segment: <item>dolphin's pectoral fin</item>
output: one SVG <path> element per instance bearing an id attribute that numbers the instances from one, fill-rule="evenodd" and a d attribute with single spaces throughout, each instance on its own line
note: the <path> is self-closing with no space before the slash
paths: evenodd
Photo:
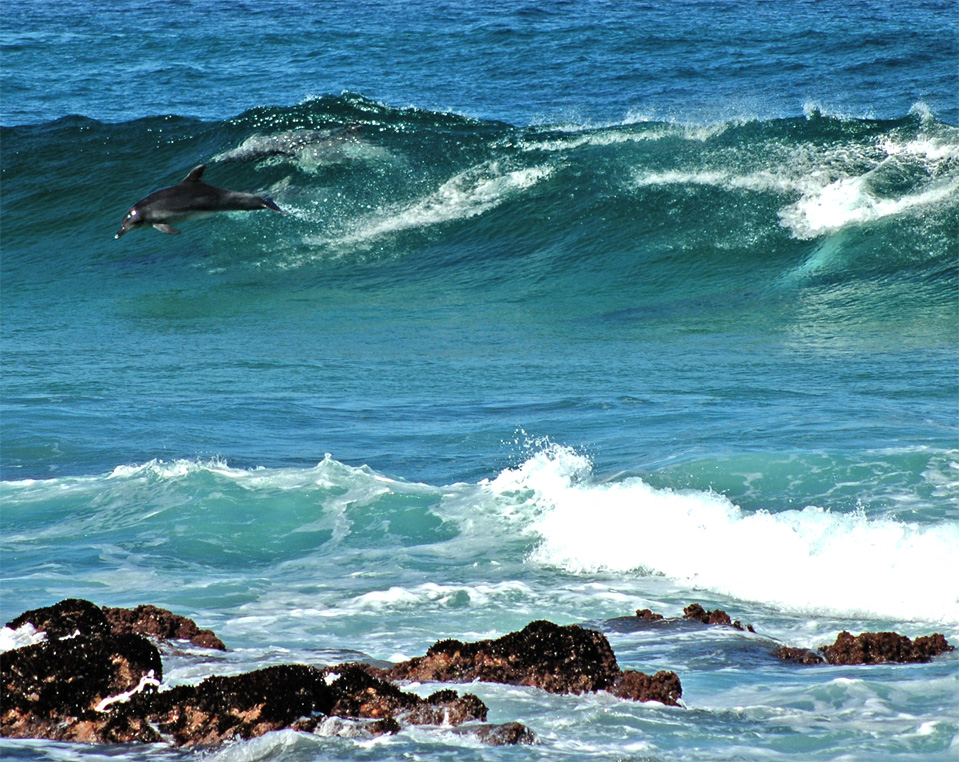
<path id="1" fill-rule="evenodd" d="M 186 183 L 189 182 L 199 182 L 202 175 L 207 165 L 203 164 L 194 168 L 186 177 L 182 182 Z"/>
<path id="2" fill-rule="evenodd" d="M 171 225 L 163 223 L 156 223 L 152 226 L 157 230 L 166 234 L 177 235 L 182 231 L 180 231 L 172 227 Z"/>

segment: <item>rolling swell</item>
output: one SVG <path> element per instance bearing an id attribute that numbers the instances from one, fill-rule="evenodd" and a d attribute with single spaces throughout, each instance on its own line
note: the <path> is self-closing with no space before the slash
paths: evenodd
<path id="1" fill-rule="evenodd" d="M 950 243 L 956 239 L 956 200 L 959 189 L 959 131 L 919 111 L 895 122 L 839 119 L 812 112 L 806 118 L 696 126 L 651 122 L 568 128 L 518 127 L 449 114 L 394 108 L 352 94 L 321 98 L 290 108 L 258 108 L 221 123 L 163 116 L 114 125 L 72 116 L 46 125 L 4 128 L 4 231 L 19 260 L 38 238 L 68 233 L 81 243 L 80 260 L 124 256 L 102 242 L 130 203 L 155 188 L 178 181 L 194 165 L 207 161 L 211 183 L 271 194 L 293 217 L 272 220 L 260 215 L 208 222 L 208 267 L 274 273 L 293 269 L 348 270 L 349 277 L 361 277 L 389 265 L 412 277 L 487 289 L 498 285 L 536 297 L 562 287 L 591 301 L 601 294 L 610 311 L 629 308 L 631 301 L 616 298 L 625 289 L 669 295 L 679 282 L 705 294 L 774 289 L 787 283 L 819 287 L 828 282 L 908 280 L 935 302 L 956 282 Z M 149 244 L 168 249 L 178 242 L 156 239 Z"/>

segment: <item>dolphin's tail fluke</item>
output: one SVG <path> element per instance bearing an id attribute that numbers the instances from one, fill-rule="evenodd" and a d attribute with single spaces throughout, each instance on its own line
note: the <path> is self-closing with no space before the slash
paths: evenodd
<path id="1" fill-rule="evenodd" d="M 286 215 L 288 213 L 278 207 L 278 205 L 274 202 L 272 198 L 266 197 L 261 197 L 260 199 L 263 203 L 264 207 L 276 212 Z"/>

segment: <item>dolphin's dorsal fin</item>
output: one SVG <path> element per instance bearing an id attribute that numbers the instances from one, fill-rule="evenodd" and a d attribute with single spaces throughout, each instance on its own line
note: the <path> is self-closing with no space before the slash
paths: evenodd
<path id="1" fill-rule="evenodd" d="M 207 165 L 203 164 L 196 167 L 190 172 L 182 182 L 186 183 L 191 182 L 199 182 L 202 175 Z"/>

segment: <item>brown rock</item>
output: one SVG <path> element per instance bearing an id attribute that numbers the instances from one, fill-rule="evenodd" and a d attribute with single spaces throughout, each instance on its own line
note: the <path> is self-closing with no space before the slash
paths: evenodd
<path id="1" fill-rule="evenodd" d="M 671 671 L 660 671 L 651 676 L 647 674 L 631 670 L 624 670 L 608 691 L 621 698 L 637 701 L 657 701 L 670 706 L 679 706 L 679 700 L 682 694 L 681 684 L 677 675 Z"/>
<path id="2" fill-rule="evenodd" d="M 893 632 L 863 633 L 855 637 L 843 630 L 838 636 L 834 644 L 820 648 L 825 660 L 832 664 L 842 665 L 851 664 L 926 662 L 935 656 L 954 649 L 941 634 L 937 633 L 930 636 L 918 637 L 915 641 Z"/>
<path id="3" fill-rule="evenodd" d="M 155 646 L 141 636 L 108 634 L 94 637 L 84 635 L 67 639 L 46 641 L 5 653 L 0 664 L 2 683 L 0 687 L 0 736 L 84 741 L 105 739 L 112 740 L 111 734 L 131 734 L 132 740 L 156 740 L 156 733 L 133 721 L 123 732 L 124 722 L 111 723 L 108 715 L 95 709 L 102 700 L 136 689 L 143 677 L 152 672 L 157 681 L 163 677 L 160 656 Z"/>
<path id="4" fill-rule="evenodd" d="M 694 603 L 684 609 L 684 618 L 694 620 L 709 625 L 723 625 L 730 626 L 743 631 L 756 632 L 751 625 L 743 626 L 738 620 L 734 621 L 731 618 L 725 611 L 717 609 L 712 611 L 706 611 L 699 603 Z"/>
<path id="5" fill-rule="evenodd" d="M 71 636 L 78 632 L 83 635 L 108 634 L 111 630 L 110 626 L 99 607 L 88 601 L 80 599 L 65 599 L 51 606 L 27 611 L 5 625 L 13 630 L 30 622 L 37 631 L 46 632 L 48 640 Z"/>
<path id="6" fill-rule="evenodd" d="M 398 731 L 400 724 L 457 724 L 470 720 L 484 720 L 488 709 L 477 697 L 468 694 L 461 697 L 453 691 L 442 691 L 422 699 L 376 677 L 361 665 L 349 664 L 321 670 L 305 665 L 276 666 L 233 677 L 211 677 L 196 686 L 184 686 L 142 699 L 131 711 L 145 717 L 177 745 L 187 747 L 217 745 L 230 740 L 254 738 L 274 730 L 292 727 L 303 730 L 316 728 L 318 723 L 313 714 L 377 720 L 362 727 L 372 735 Z"/>
<path id="7" fill-rule="evenodd" d="M 659 621 L 664 619 L 663 615 L 653 612 L 649 609 L 641 609 L 636 611 L 636 616 L 644 621 Z"/>
<path id="8" fill-rule="evenodd" d="M 103 607 L 102 612 L 115 633 L 136 633 L 160 640 L 183 639 L 199 646 L 224 651 L 226 646 L 211 630 L 199 628 L 193 620 L 152 605 L 140 605 L 134 609 Z"/>
<path id="9" fill-rule="evenodd" d="M 396 665 L 382 674 L 392 679 L 447 682 L 462 682 L 479 681 L 538 687 L 553 693 L 579 693 L 608 689 L 622 680 L 623 676 L 607 639 L 601 633 L 575 625 L 561 626 L 543 620 L 533 622 L 521 631 L 493 640 L 465 643 L 455 640 L 439 641 L 428 650 L 426 655 Z M 674 677 L 676 690 L 659 690 L 658 695 L 672 697 L 663 702 L 675 704 L 681 692 L 678 676 L 668 672 Z M 622 687 L 624 699 L 640 693 L 637 678 L 629 677 L 627 683 L 635 688 Z M 647 700 L 662 700 L 653 696 L 658 691 L 651 690 Z"/>
<path id="10" fill-rule="evenodd" d="M 254 738 L 270 731 L 289 727 L 301 717 L 310 715 L 321 706 L 333 706 L 334 693 L 324 680 L 322 671 L 301 664 L 270 667 L 243 675 L 228 677 L 212 676 L 196 686 L 181 686 L 132 702 L 123 712 L 145 718 L 176 745 L 188 747 L 216 745 L 230 740 Z"/>
<path id="11" fill-rule="evenodd" d="M 197 645 L 225 651 L 225 645 L 209 630 L 202 630 L 191 620 L 152 605 L 142 605 L 134 609 L 99 607 L 88 601 L 80 599 L 66 599 L 54 605 L 25 612 L 5 626 L 15 629 L 29 622 L 36 630 L 46 632 L 48 640 L 71 636 L 78 632 L 83 635 L 118 634 L 138 634 L 160 640 L 186 639 Z"/>

